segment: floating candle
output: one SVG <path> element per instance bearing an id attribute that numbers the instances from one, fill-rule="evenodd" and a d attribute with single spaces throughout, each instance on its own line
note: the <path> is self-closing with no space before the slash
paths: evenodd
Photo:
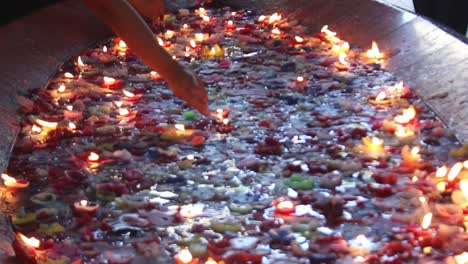
<path id="1" fill-rule="evenodd" d="M 75 130 L 76 129 L 76 125 L 72 122 L 70 122 L 68 126 L 71 130 Z"/>
<path id="2" fill-rule="evenodd" d="M 57 128 L 58 124 L 57 122 L 50 122 L 39 119 L 36 119 L 35 122 L 36 123 L 42 127 L 50 128 L 53 129 Z"/>
<path id="3" fill-rule="evenodd" d="M 226 30 L 232 30 L 236 29 L 237 25 L 231 20 L 230 20 L 226 22 L 225 25 Z"/>
<path id="4" fill-rule="evenodd" d="M 82 200 L 79 202 L 75 202 L 73 206 L 74 206 L 75 211 L 79 213 L 84 213 L 91 214 L 95 213 L 99 206 L 98 204 L 92 203 L 86 200 Z"/>
<path id="5" fill-rule="evenodd" d="M 72 105 L 68 105 L 67 107 L 66 105 L 66 109 L 69 111 L 73 111 L 73 106 Z"/>
<path id="6" fill-rule="evenodd" d="M 384 140 L 376 138 L 377 137 L 374 137 L 370 138 L 362 138 L 362 145 L 358 145 L 355 149 L 359 152 L 364 152 L 365 156 L 372 159 L 376 159 L 386 157 L 386 155 L 384 147 Z"/>
<path id="7" fill-rule="evenodd" d="M 123 94 L 127 97 L 131 97 L 130 98 L 135 96 L 135 94 L 131 92 L 124 89 L 122 90 Z"/>
<path id="8" fill-rule="evenodd" d="M 65 72 L 64 75 L 64 77 L 70 79 L 74 78 L 74 75 L 69 72 Z"/>
<path id="9" fill-rule="evenodd" d="M 100 157 L 97 153 L 93 152 L 91 152 L 88 156 L 87 160 L 91 162 L 95 162 L 99 161 Z"/>
<path id="10" fill-rule="evenodd" d="M 271 15 L 268 20 L 268 23 L 271 24 L 275 23 L 281 20 L 282 19 L 282 15 L 278 13 L 275 13 Z"/>
<path id="11" fill-rule="evenodd" d="M 295 36 L 295 38 L 294 38 L 296 42 L 296 43 L 301 44 L 304 42 L 304 38 L 303 38 L 299 36 Z"/>
<path id="12" fill-rule="evenodd" d="M 414 139 L 415 133 L 409 126 L 405 127 L 400 125 L 396 125 L 395 128 L 395 133 L 394 131 L 395 136 L 399 138 L 401 140 L 410 140 Z"/>
<path id="13" fill-rule="evenodd" d="M 184 248 L 179 251 L 179 252 L 175 257 L 176 264 L 194 264 L 198 263 L 198 260 L 193 258 L 192 254 L 191 253 L 187 248 Z"/>
<path id="14" fill-rule="evenodd" d="M 410 168 L 416 168 L 420 166 L 420 160 L 421 156 L 419 153 L 420 149 L 418 147 L 414 147 L 410 150 L 410 146 L 405 145 L 402 149 L 401 153 L 402 157 L 402 166 Z"/>
<path id="15" fill-rule="evenodd" d="M 400 81 L 393 86 L 389 88 L 388 89 L 389 94 L 394 97 L 398 97 L 397 98 L 408 96 L 410 94 L 410 90 L 409 87 L 405 86 L 403 81 Z"/>
<path id="16" fill-rule="evenodd" d="M 129 115 L 130 113 L 130 111 L 126 108 L 120 108 L 119 110 L 119 114 L 120 116 L 124 116 L 124 117 Z"/>
<path id="17" fill-rule="evenodd" d="M 127 47 L 126 43 L 122 40 L 120 40 L 119 43 L 118 47 L 123 50 L 127 50 L 128 47 Z"/>
<path id="18" fill-rule="evenodd" d="M 430 226 L 432 221 L 432 217 L 434 215 L 431 213 L 426 213 L 423 218 L 421 223 L 421 227 L 424 229 L 428 229 Z"/>
<path id="19" fill-rule="evenodd" d="M 448 181 L 453 181 L 460 173 L 463 168 L 463 164 L 462 162 L 458 162 L 454 164 L 448 173 L 447 176 Z"/>
<path id="20" fill-rule="evenodd" d="M 258 19 L 259 22 L 264 22 L 265 21 L 267 17 L 265 15 L 261 15 Z"/>
<path id="21" fill-rule="evenodd" d="M 104 76 L 103 78 L 104 84 L 109 86 L 115 84 L 116 81 L 117 80 L 111 77 L 108 77 Z"/>
<path id="22" fill-rule="evenodd" d="M 342 52 L 344 53 L 340 53 L 339 56 L 339 60 L 340 64 L 345 66 L 349 64 L 346 60 L 347 55 L 345 54 L 347 53 Z"/>
<path id="23" fill-rule="evenodd" d="M 442 178 L 446 176 L 448 171 L 448 170 L 447 166 L 443 166 L 439 168 L 436 171 L 435 177 L 436 176 L 438 178 Z"/>
<path id="24" fill-rule="evenodd" d="M 41 133 L 42 131 L 43 130 L 39 127 L 35 125 L 33 125 L 31 129 L 32 132 L 35 133 Z"/>
<path id="25" fill-rule="evenodd" d="M 175 33 L 175 32 L 171 30 L 167 30 L 164 35 L 165 38 L 170 39 L 174 37 Z"/>
<path id="26" fill-rule="evenodd" d="M 40 247 L 41 241 L 34 237 L 29 238 L 24 235 L 21 233 L 17 233 L 18 237 L 20 238 L 22 242 L 28 246 L 36 249 Z"/>
<path id="27" fill-rule="evenodd" d="M 384 58 L 384 54 L 380 52 L 380 51 L 376 42 L 374 41 L 372 41 L 372 45 L 371 49 L 367 51 L 366 56 L 371 59 L 379 60 Z"/>
<path id="28" fill-rule="evenodd" d="M 189 44 L 192 49 L 196 49 L 197 47 L 196 41 L 192 39 L 193 40 L 190 40 Z"/>
<path id="29" fill-rule="evenodd" d="M 210 23 L 210 17 L 208 16 L 202 16 L 202 19 L 203 21 L 208 23 L 209 21 Z"/>
<path id="30" fill-rule="evenodd" d="M 411 107 L 404 109 L 402 114 L 400 115 L 395 116 L 394 119 L 395 122 L 401 124 L 405 124 L 409 123 L 415 119 L 416 115 L 416 111 L 414 107 L 413 106 L 409 106 Z"/>
<path id="31" fill-rule="evenodd" d="M 103 46 L 102 50 L 105 54 L 108 50 L 107 46 Z"/>
<path id="32" fill-rule="evenodd" d="M 280 31 L 278 28 L 275 28 L 271 30 L 271 33 L 273 37 L 278 37 L 282 35 L 281 29 Z"/>
<path id="33" fill-rule="evenodd" d="M 295 210 L 295 205 L 292 201 L 285 199 L 279 199 L 272 202 L 275 208 L 275 212 L 286 215 L 292 214 Z"/>
<path id="34" fill-rule="evenodd" d="M 344 42 L 340 44 L 334 44 L 332 47 L 332 52 L 336 54 L 339 54 L 348 52 L 350 48 L 350 46 L 348 42 Z"/>
<path id="35" fill-rule="evenodd" d="M 25 180 L 18 180 L 12 177 L 7 174 L 3 173 L 1 176 L 4 181 L 4 185 L 9 188 L 14 189 L 19 189 L 26 188 L 29 186 L 29 182 Z"/>

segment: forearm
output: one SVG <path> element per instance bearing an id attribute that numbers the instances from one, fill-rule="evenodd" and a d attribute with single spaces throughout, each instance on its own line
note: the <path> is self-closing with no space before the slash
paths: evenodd
<path id="1" fill-rule="evenodd" d="M 86 4 L 98 14 L 113 30 L 116 34 L 122 38 L 134 53 L 148 65 L 159 73 L 165 80 L 176 77 L 174 75 L 181 66 L 175 61 L 171 57 L 163 48 L 158 45 L 150 29 L 132 6 L 126 0 L 84 0 Z"/>

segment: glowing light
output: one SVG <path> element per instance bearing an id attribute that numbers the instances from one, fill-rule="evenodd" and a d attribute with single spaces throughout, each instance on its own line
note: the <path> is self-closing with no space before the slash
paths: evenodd
<path id="1" fill-rule="evenodd" d="M 122 40 L 120 40 L 119 43 L 119 47 L 123 49 L 127 49 L 127 47 L 126 43 Z"/>
<path id="2" fill-rule="evenodd" d="M 285 200 L 281 201 L 277 201 L 277 202 L 275 205 L 275 211 L 281 214 L 290 214 L 294 212 L 295 208 L 295 206 L 293 202 L 289 200 Z"/>
<path id="3" fill-rule="evenodd" d="M 372 41 L 372 46 L 370 50 L 368 50 L 366 54 L 368 58 L 375 59 L 382 59 L 384 56 L 384 54 L 380 52 L 380 51 L 376 42 L 374 41 Z"/>
<path id="4" fill-rule="evenodd" d="M 67 107 L 66 105 L 66 109 L 69 111 L 73 111 L 73 106 L 72 105 L 68 105 Z"/>
<path id="5" fill-rule="evenodd" d="M 94 162 L 98 161 L 100 157 L 97 153 L 93 152 L 91 152 L 88 157 L 88 161 Z"/>
<path id="6" fill-rule="evenodd" d="M 304 81 L 304 77 L 300 76 L 299 76 L 295 79 L 299 82 L 303 82 Z"/>
<path id="7" fill-rule="evenodd" d="M 198 46 L 197 45 L 195 41 L 196 40 L 191 39 L 193 40 L 190 40 L 190 47 L 194 49 Z"/>
<path id="8" fill-rule="evenodd" d="M 376 96 L 375 100 L 378 101 L 382 101 L 382 100 L 386 99 L 387 96 L 385 92 L 381 92 Z"/>
<path id="9" fill-rule="evenodd" d="M 423 218 L 421 223 L 421 227 L 424 229 L 428 229 L 431 224 L 432 220 L 432 218 L 433 214 L 431 213 L 426 213 Z"/>
<path id="10" fill-rule="evenodd" d="M 213 259 L 210 257 L 206 260 L 205 264 L 218 264 L 218 262 L 217 262 Z"/>
<path id="11" fill-rule="evenodd" d="M 4 185 L 11 188 L 25 188 L 29 186 L 29 182 L 24 180 L 17 180 L 14 178 L 8 175 L 9 174 L 2 173 L 2 175 L 1 176 L 4 182 Z"/>
<path id="12" fill-rule="evenodd" d="M 103 51 L 105 53 L 106 53 L 108 49 L 107 50 L 107 46 L 103 46 L 102 52 Z"/>
<path id="13" fill-rule="evenodd" d="M 134 97 L 135 95 L 135 94 L 131 92 L 124 89 L 123 91 L 122 89 L 123 94 L 127 97 Z"/>
<path id="14" fill-rule="evenodd" d="M 206 15 L 207 13 L 206 9 L 202 7 L 201 6 L 198 10 L 199 15 L 202 16 Z"/>
<path id="15" fill-rule="evenodd" d="M 360 245 L 364 246 L 369 245 L 369 241 L 365 235 L 361 234 L 359 235 L 355 238 L 355 241 Z"/>
<path id="16" fill-rule="evenodd" d="M 403 111 L 402 115 L 398 115 L 394 117 L 394 121 L 401 124 L 405 124 L 411 122 L 416 116 L 416 111 L 414 107 L 412 106 L 411 106 L 408 108 L 403 110 Z"/>
<path id="17" fill-rule="evenodd" d="M 119 111 L 119 115 L 122 116 L 128 116 L 130 113 L 128 109 L 126 108 L 120 108 Z"/>
<path id="18" fill-rule="evenodd" d="M 454 257 L 456 264 L 464 264 L 468 263 L 468 252 L 462 252 L 464 253 L 454 256 Z"/>
<path id="19" fill-rule="evenodd" d="M 464 179 L 466 180 L 461 180 L 459 186 L 460 186 L 460 190 L 461 190 L 466 200 L 468 201 L 468 180 Z"/>
<path id="20" fill-rule="evenodd" d="M 69 72 L 65 72 L 64 75 L 64 77 L 70 79 L 74 78 L 74 75 Z"/>
<path id="21" fill-rule="evenodd" d="M 183 24 L 183 29 L 188 29 L 189 28 L 188 24 Z"/>
<path id="22" fill-rule="evenodd" d="M 115 84 L 116 81 L 117 80 L 111 77 L 108 77 L 104 76 L 103 79 L 105 84 L 107 85 L 111 85 Z"/>
<path id="23" fill-rule="evenodd" d="M 262 22 L 266 20 L 266 16 L 265 15 L 261 15 L 258 19 L 259 22 Z"/>
<path id="24" fill-rule="evenodd" d="M 182 248 L 179 253 L 175 256 L 176 260 L 177 260 L 182 264 L 188 264 L 192 262 L 193 258 L 191 252 L 186 248 Z"/>
<path id="25" fill-rule="evenodd" d="M 233 26 L 233 24 L 234 24 L 232 20 L 230 20 L 227 22 L 228 26 Z"/>
<path id="26" fill-rule="evenodd" d="M 40 246 L 40 240 L 34 237 L 29 238 L 22 234 L 23 233 L 17 233 L 18 237 L 27 245 L 34 248 L 39 248 Z"/>
<path id="27" fill-rule="evenodd" d="M 447 176 L 447 178 L 449 181 L 453 181 L 459 174 L 463 168 L 463 164 L 462 162 L 458 162 L 454 164 L 450 170 Z"/>
<path id="28" fill-rule="evenodd" d="M 467 161 L 464 161 L 463 165 L 464 163 L 464 168 L 467 169 L 468 169 L 468 159 Z"/>
<path id="29" fill-rule="evenodd" d="M 208 16 L 203 16 L 202 18 L 204 22 L 210 22 L 210 17 Z"/>
<path id="30" fill-rule="evenodd" d="M 115 101 L 117 102 L 114 102 L 115 105 L 120 108 L 123 104 L 123 102 L 119 101 Z"/>
<path id="31" fill-rule="evenodd" d="M 204 34 L 202 33 L 195 33 L 194 36 L 196 41 L 199 42 L 203 42 L 204 38 Z"/>
<path id="32" fill-rule="evenodd" d="M 63 84 L 61 84 L 57 89 L 58 92 L 61 93 L 65 92 L 66 90 L 66 86 Z"/>
<path id="33" fill-rule="evenodd" d="M 195 159 L 194 155 L 190 154 L 186 156 L 186 159 L 189 160 L 194 160 Z"/>
<path id="34" fill-rule="evenodd" d="M 81 67 L 84 67 L 85 66 L 81 58 L 81 56 L 79 56 L 77 60 L 77 64 Z"/>
<path id="35" fill-rule="evenodd" d="M 175 124 L 174 126 L 177 130 L 181 131 L 185 131 L 185 126 L 182 124 Z"/>
<path id="36" fill-rule="evenodd" d="M 69 125 L 68 125 L 71 130 L 75 130 L 76 129 L 76 125 L 72 122 L 70 122 Z"/>
<path id="37" fill-rule="evenodd" d="M 228 125 L 229 123 L 229 119 L 225 118 L 227 119 L 223 119 L 223 123 L 224 125 Z"/>
<path id="38" fill-rule="evenodd" d="M 304 42 L 304 38 L 303 38 L 299 36 L 295 36 L 295 41 L 298 43 L 303 43 Z"/>
<path id="39" fill-rule="evenodd" d="M 275 36 L 280 35 L 281 35 L 281 31 L 277 28 L 275 28 L 271 30 L 272 35 L 277 35 Z"/>
<path id="40" fill-rule="evenodd" d="M 343 65 L 347 65 L 349 64 L 346 60 L 347 55 L 345 53 L 341 53 L 339 56 L 339 62 Z"/>
<path id="41" fill-rule="evenodd" d="M 436 177 L 441 178 L 445 177 L 447 174 L 448 170 L 447 166 L 443 166 L 439 168 L 438 168 L 435 175 Z"/>
<path id="42" fill-rule="evenodd" d="M 436 184 L 436 187 L 439 192 L 445 192 L 447 184 L 445 183 L 447 182 L 440 182 Z"/>
<path id="43" fill-rule="evenodd" d="M 164 41 L 159 37 L 157 37 L 158 45 L 160 46 L 164 46 Z"/>
<path id="44" fill-rule="evenodd" d="M 31 132 L 37 133 L 41 133 L 42 131 L 43 130 L 39 127 L 35 125 L 33 125 L 31 130 L 33 131 Z"/>
<path id="45" fill-rule="evenodd" d="M 268 21 L 269 25 L 270 24 L 280 21 L 282 19 L 282 15 L 278 13 L 273 13 L 275 14 L 271 15 Z"/>
<path id="46" fill-rule="evenodd" d="M 404 138 L 411 137 L 415 135 L 415 133 L 411 128 L 402 126 L 400 125 L 396 125 L 396 129 L 394 133 L 398 138 Z"/>
<path id="47" fill-rule="evenodd" d="M 165 34 L 165 36 L 167 39 L 171 39 L 173 36 L 174 38 L 175 32 L 171 30 L 167 30 Z"/>
<path id="48" fill-rule="evenodd" d="M 231 12 L 232 17 L 233 16 L 236 16 L 237 12 Z"/>
<path id="49" fill-rule="evenodd" d="M 57 122 L 50 122 L 39 119 L 36 119 L 35 122 L 42 127 L 53 128 L 57 128 L 58 124 Z"/>

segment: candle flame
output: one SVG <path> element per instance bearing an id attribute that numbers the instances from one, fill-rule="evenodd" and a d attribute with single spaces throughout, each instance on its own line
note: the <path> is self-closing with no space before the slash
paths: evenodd
<path id="1" fill-rule="evenodd" d="M 4 181 L 4 185 L 7 186 L 14 186 L 17 182 L 18 181 L 14 178 L 8 175 L 9 174 L 2 173 L 2 175 L 1 176 Z"/>
<path id="2" fill-rule="evenodd" d="M 66 90 L 66 86 L 63 84 L 61 84 L 57 89 L 58 92 L 61 93 L 65 92 Z"/>
<path id="3" fill-rule="evenodd" d="M 208 16 L 204 16 L 202 17 L 203 21 L 208 22 L 210 21 L 210 17 Z"/>
<path id="4" fill-rule="evenodd" d="M 344 42 L 340 44 L 334 44 L 332 47 L 332 52 L 336 54 L 339 54 L 348 52 L 350 48 L 350 46 L 348 42 Z"/>
<path id="5" fill-rule="evenodd" d="M 443 166 L 439 168 L 438 168 L 436 172 L 435 176 L 439 178 L 445 177 L 447 174 L 448 170 L 447 166 Z"/>
<path id="6" fill-rule="evenodd" d="M 102 52 L 103 51 L 105 53 L 106 53 L 108 49 L 107 50 L 107 46 L 103 46 Z"/>
<path id="7" fill-rule="evenodd" d="M 230 26 L 233 26 L 233 22 L 234 21 L 230 20 L 226 23 Z"/>
<path id="8" fill-rule="evenodd" d="M 72 122 L 70 122 L 69 125 L 68 125 L 71 130 L 75 130 L 76 129 L 76 125 Z"/>
<path id="9" fill-rule="evenodd" d="M 66 105 L 66 109 L 69 111 L 73 111 L 73 106 L 72 105 L 68 105 L 67 107 Z"/>
<path id="10" fill-rule="evenodd" d="M 450 170 L 447 176 L 447 178 L 449 181 L 453 181 L 459 174 L 463 168 L 463 164 L 462 162 L 458 162 L 454 164 Z"/>
<path id="11" fill-rule="evenodd" d="M 282 15 L 278 13 L 273 13 L 275 14 L 271 15 L 268 21 L 269 24 L 271 24 L 281 20 L 282 19 Z"/>
<path id="12" fill-rule="evenodd" d="M 468 160 L 464 161 L 463 165 L 464 163 L 464 168 L 467 169 L 468 169 Z"/>
<path id="13" fill-rule="evenodd" d="M 295 41 L 298 43 L 303 43 L 304 42 L 304 38 L 303 38 L 299 36 L 295 36 Z"/>
<path id="14" fill-rule="evenodd" d="M 81 56 L 79 56 L 77 60 L 77 64 L 81 67 L 84 67 L 85 66 L 81 58 Z"/>
<path id="15" fill-rule="evenodd" d="M 88 157 L 88 160 L 92 162 L 98 161 L 100 157 L 99 156 L 97 153 L 93 152 L 91 152 Z"/>
<path id="16" fill-rule="evenodd" d="M 206 260 L 205 264 L 217 264 L 219 263 L 212 258 L 210 257 Z"/>
<path id="17" fill-rule="evenodd" d="M 412 106 L 411 106 L 408 108 L 403 110 L 403 111 L 402 115 L 399 115 L 395 116 L 394 121 L 401 124 L 405 124 L 411 122 L 416 116 L 416 111 L 414 107 Z"/>
<path id="18" fill-rule="evenodd" d="M 382 101 L 382 100 L 386 99 L 387 96 L 385 92 L 381 92 L 376 96 L 375 100 L 378 101 Z"/>
<path id="19" fill-rule="evenodd" d="M 266 16 L 265 15 L 261 15 L 258 19 L 259 22 L 262 22 L 266 20 Z"/>
<path id="20" fill-rule="evenodd" d="M 123 49 L 126 49 L 127 47 L 126 43 L 122 40 L 120 40 L 119 43 L 119 47 Z"/>
<path id="21" fill-rule="evenodd" d="M 31 130 L 33 131 L 31 132 L 37 133 L 41 133 L 42 131 L 43 130 L 39 127 L 35 125 L 33 125 Z"/>
<path id="22" fill-rule="evenodd" d="M 275 28 L 271 30 L 271 33 L 274 35 L 280 35 L 281 33 L 281 31 L 277 28 Z"/>
<path id="23" fill-rule="evenodd" d="M 189 28 L 188 24 L 183 24 L 183 29 L 188 29 Z"/>
<path id="24" fill-rule="evenodd" d="M 361 245 L 366 245 L 370 242 L 369 241 L 365 235 L 361 234 L 359 235 L 355 238 L 355 240 L 356 242 Z"/>
<path id="25" fill-rule="evenodd" d="M 293 209 L 294 207 L 294 203 L 288 200 L 284 201 L 282 201 L 276 205 L 277 209 L 283 210 L 284 209 Z"/>
<path id="26" fill-rule="evenodd" d="M 185 126 L 182 124 L 175 124 L 175 126 L 174 126 L 177 130 L 181 131 L 185 131 Z"/>
<path id="27" fill-rule="evenodd" d="M 194 160 L 195 159 L 194 155 L 190 154 L 186 156 L 187 160 Z"/>
<path id="28" fill-rule="evenodd" d="M 442 182 L 444 181 L 438 183 L 437 182 L 436 187 L 439 192 L 445 192 L 446 188 L 446 182 Z"/>
<path id="29" fill-rule="evenodd" d="M 194 36 L 196 41 L 199 42 L 203 42 L 204 38 L 204 34 L 202 33 L 195 33 L 195 34 Z"/>
<path id="30" fill-rule="evenodd" d="M 233 16 L 236 16 L 237 12 L 231 12 L 232 17 Z"/>
<path id="31" fill-rule="evenodd" d="M 345 53 L 341 53 L 339 56 L 339 62 L 343 65 L 348 65 L 348 62 L 346 60 L 347 55 Z"/>
<path id="32" fill-rule="evenodd" d="M 464 264 L 468 263 L 468 252 L 462 252 L 464 253 L 454 256 L 454 257 L 456 264 Z"/>
<path id="33" fill-rule="evenodd" d="M 87 200 L 81 200 L 80 203 L 81 206 L 87 206 L 88 202 Z"/>
<path id="34" fill-rule="evenodd" d="M 65 72 L 64 75 L 64 77 L 69 79 L 74 78 L 74 75 L 69 72 Z"/>
<path id="35" fill-rule="evenodd" d="M 299 82 L 303 82 L 304 81 L 304 77 L 300 76 L 299 76 L 295 79 Z"/>
<path id="36" fill-rule="evenodd" d="M 179 253 L 176 255 L 176 259 L 178 259 L 181 263 L 186 264 L 191 263 L 193 259 L 191 252 L 186 248 L 182 248 Z"/>
<path id="37" fill-rule="evenodd" d="M 229 119 L 225 118 L 227 119 L 223 119 L 223 123 L 224 125 L 228 125 L 229 123 Z"/>
<path id="38" fill-rule="evenodd" d="M 23 233 L 17 233 L 18 237 L 27 245 L 34 248 L 39 248 L 40 246 L 40 242 L 37 238 L 33 237 L 29 238 L 22 234 Z"/>
<path id="39" fill-rule="evenodd" d="M 383 139 L 380 139 L 376 137 L 373 137 L 371 143 L 371 145 L 376 146 L 383 145 L 384 142 Z"/>
<path id="40" fill-rule="evenodd" d="M 122 116 L 128 116 L 130 113 L 128 109 L 126 108 L 120 108 L 119 111 L 119 115 Z"/>
<path id="41" fill-rule="evenodd" d="M 167 30 L 165 34 L 165 37 L 168 39 L 172 38 L 175 34 L 175 32 L 171 30 Z"/>
<path id="42" fill-rule="evenodd" d="M 403 138 L 410 137 L 415 135 L 415 132 L 408 127 L 405 127 L 400 125 L 396 125 L 396 129 L 394 133 L 398 138 Z"/>
<path id="43" fill-rule="evenodd" d="M 115 83 L 116 81 L 117 80 L 111 77 L 108 77 L 104 76 L 103 79 L 105 84 L 107 85 L 111 85 Z"/>
<path id="44" fill-rule="evenodd" d="M 135 94 L 131 92 L 124 89 L 125 90 L 122 90 L 124 95 L 127 97 L 134 97 L 135 95 Z"/>
<path id="45" fill-rule="evenodd" d="M 370 50 L 368 50 L 366 54 L 368 58 L 375 59 L 382 59 L 384 57 L 383 53 L 381 53 L 378 47 L 377 42 L 373 41 L 372 42 L 372 46 Z"/>
<path id="46" fill-rule="evenodd" d="M 158 45 L 160 46 L 164 46 L 164 41 L 159 37 L 157 37 Z"/>
<path id="47" fill-rule="evenodd" d="M 57 128 L 58 124 L 57 122 L 50 122 L 39 119 L 36 119 L 35 122 L 42 127 L 53 128 Z"/>
<path id="48" fill-rule="evenodd" d="M 322 33 L 324 33 L 329 36 L 336 36 L 337 33 L 329 30 L 328 25 L 324 25 L 321 30 Z"/>
<path id="49" fill-rule="evenodd" d="M 423 218 L 421 223 L 421 227 L 424 229 L 428 229 L 431 224 L 432 220 L 432 218 L 433 214 L 431 213 L 426 213 Z"/>
<path id="50" fill-rule="evenodd" d="M 207 12 L 205 8 L 201 7 L 198 9 L 198 12 L 201 17 L 202 16 L 206 15 Z"/>
<path id="51" fill-rule="evenodd" d="M 411 154 L 414 155 L 418 155 L 420 151 L 419 147 L 413 147 L 411 150 Z"/>
<path id="52" fill-rule="evenodd" d="M 190 39 L 190 45 L 192 48 L 196 48 L 197 46 L 196 42 L 194 42 L 196 41 L 192 39 L 191 41 Z"/>

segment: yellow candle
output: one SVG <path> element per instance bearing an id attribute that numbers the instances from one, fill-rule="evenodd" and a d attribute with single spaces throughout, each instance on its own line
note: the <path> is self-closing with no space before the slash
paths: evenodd
<path id="1" fill-rule="evenodd" d="M 419 167 L 419 163 L 420 161 L 421 155 L 419 154 L 420 150 L 418 147 L 413 147 L 412 149 L 407 145 L 405 145 L 402 149 L 401 153 L 402 157 L 402 164 L 400 165 L 410 168 L 415 168 Z"/>
<path id="2" fill-rule="evenodd" d="M 384 147 L 384 141 L 375 137 L 371 138 L 363 138 L 362 141 L 363 144 L 359 145 L 356 147 L 356 151 L 359 152 L 364 153 L 365 156 L 372 159 L 377 159 L 386 157 L 386 155 Z"/>

